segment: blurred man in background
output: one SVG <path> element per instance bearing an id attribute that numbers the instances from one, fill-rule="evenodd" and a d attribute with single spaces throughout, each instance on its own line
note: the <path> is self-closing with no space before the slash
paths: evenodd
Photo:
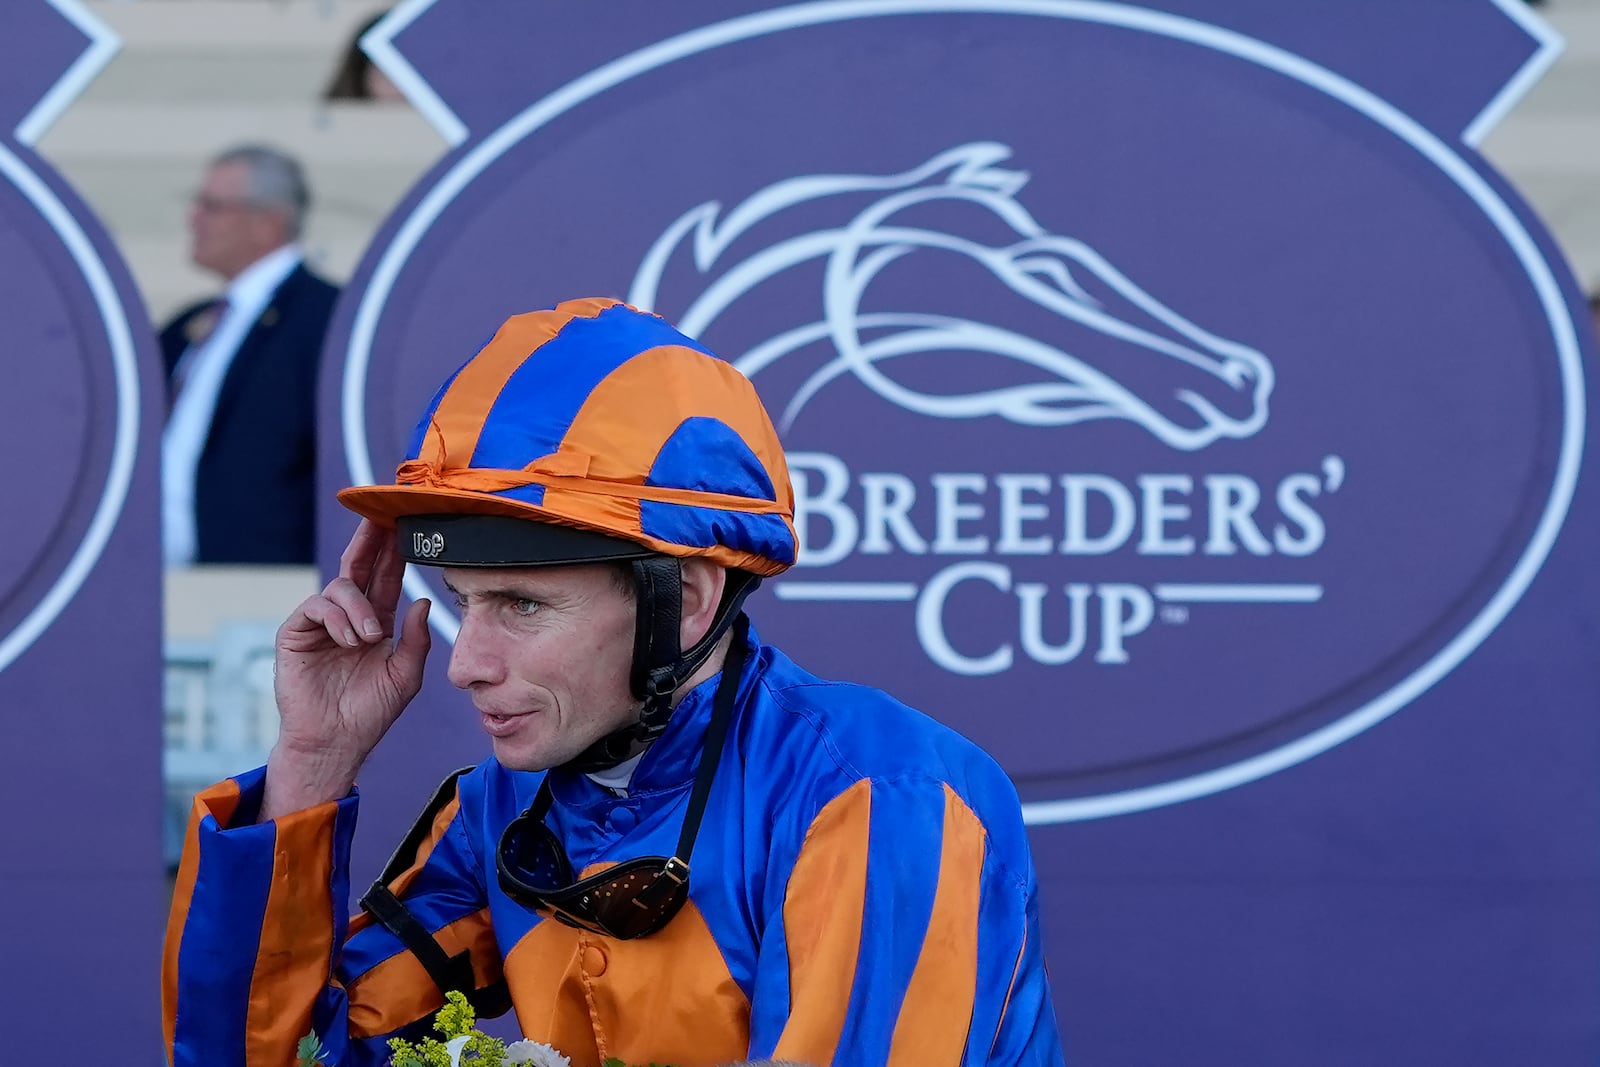
<path id="1" fill-rule="evenodd" d="M 338 290 L 306 269 L 297 242 L 311 197 L 299 162 L 271 148 L 247 144 L 227 150 L 213 159 L 190 206 L 191 259 L 228 283 L 222 296 L 187 308 L 161 330 L 160 340 L 167 377 L 169 409 L 163 440 L 163 542 L 168 567 L 200 563 L 311 563 L 314 549 L 315 395 L 320 352 Z"/>

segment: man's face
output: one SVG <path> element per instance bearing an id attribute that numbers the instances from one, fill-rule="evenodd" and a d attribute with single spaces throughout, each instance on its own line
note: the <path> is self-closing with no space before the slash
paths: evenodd
<path id="1" fill-rule="evenodd" d="M 515 770 L 543 770 L 569 761 L 598 739 L 636 719 L 640 705 L 628 686 L 635 627 L 635 603 L 618 584 L 613 568 L 602 564 L 539 568 L 447 568 L 442 573 L 461 613 L 461 626 L 449 663 L 450 682 L 470 693 L 500 764 Z"/>
<path id="2" fill-rule="evenodd" d="M 197 265 L 230 280 L 259 258 L 289 241 L 288 226 L 283 209 L 258 205 L 251 198 L 249 169 L 244 162 L 225 162 L 210 167 L 191 203 L 188 217 L 191 235 L 191 259 Z"/>

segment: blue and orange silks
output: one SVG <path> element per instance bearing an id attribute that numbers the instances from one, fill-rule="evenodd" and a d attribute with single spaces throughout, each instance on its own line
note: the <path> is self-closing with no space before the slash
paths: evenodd
<path id="1" fill-rule="evenodd" d="M 579 1067 L 597 1067 L 606 1057 L 698 1067 L 765 1055 L 817 1065 L 1056 1065 L 1062 1054 L 1042 958 L 1035 877 L 1014 788 L 994 762 L 962 737 L 872 689 L 814 679 L 773 648 L 755 643 L 693 857 L 689 902 L 660 933 L 622 942 L 546 920 L 504 896 L 495 880 L 494 851 L 502 828 L 529 804 L 544 775 L 509 771 L 490 760 L 462 777 L 393 889 L 450 955 L 467 949 L 480 992 L 509 996 L 524 1034 L 558 1047 Z M 256 826 L 263 774 L 259 771 L 222 783 L 197 797 L 168 933 L 164 966 L 165 1033 L 174 1067 L 285 1067 L 300 1036 L 315 1029 L 329 1049 L 328 1067 L 366 1067 L 384 1062 L 387 1037 L 419 1034 L 442 998 L 422 966 L 384 927 L 345 919 L 348 847 L 355 821 L 355 796 Z M 620 797 L 581 775 L 552 771 L 553 805 L 547 820 L 585 874 L 633 857 L 670 854 L 676 842 L 717 683 L 712 678 L 688 694 Z"/>
<path id="2" fill-rule="evenodd" d="M 416 426 L 394 484 L 351 487 L 339 492 L 339 502 L 369 519 L 391 524 L 399 516 L 437 513 L 502 515 L 605 533 L 675 557 L 697 557 L 762 576 L 774 575 L 797 561 L 793 492 L 781 443 L 749 379 L 662 319 L 611 299 L 588 298 L 513 317 L 438 390 Z"/>

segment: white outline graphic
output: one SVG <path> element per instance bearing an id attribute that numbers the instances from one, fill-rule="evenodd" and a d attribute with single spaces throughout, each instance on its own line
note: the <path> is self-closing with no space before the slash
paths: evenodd
<path id="1" fill-rule="evenodd" d="M 1463 131 L 1462 138 L 1468 144 L 1476 147 L 1530 89 L 1543 77 L 1565 48 L 1564 42 L 1558 33 L 1530 8 L 1526 0 L 1490 0 L 1503 13 L 1538 42 L 1539 47 Z"/>
<path id="2" fill-rule="evenodd" d="M 1314 584 L 1269 584 L 1247 583 L 1212 584 L 1164 583 L 1153 586 L 1152 591 L 1156 599 L 1169 603 L 1314 603 L 1320 601 L 1324 588 Z M 779 579 L 772 587 L 778 600 L 805 601 L 901 602 L 916 600 L 920 588 L 913 582 L 819 581 Z"/>
<path id="3" fill-rule="evenodd" d="M 910 582 L 829 582 L 784 580 L 774 584 L 774 594 L 778 600 L 804 601 L 902 602 L 915 600 L 919 586 Z"/>
<path id="4" fill-rule="evenodd" d="M 415 68 L 393 45 L 394 37 L 430 7 L 436 0 L 403 0 L 361 38 L 360 45 L 369 58 L 453 149 L 468 137 L 467 127 Z"/>
<path id="5" fill-rule="evenodd" d="M 89 39 L 89 45 L 17 125 L 13 133 L 18 142 L 31 148 L 37 141 L 106 66 L 120 48 L 120 39 L 105 23 L 88 11 L 79 0 L 45 0 Z"/>
<path id="6" fill-rule="evenodd" d="M 86 233 L 47 185 L 10 150 L 0 143 L 0 171 L 32 203 L 64 243 L 87 282 L 107 330 L 116 385 L 116 427 L 106 483 L 84 538 L 49 591 L 9 633 L 0 638 L 0 672 L 28 649 L 69 604 L 100 557 L 120 515 L 131 481 L 139 434 L 139 381 L 131 330 L 116 289 Z M 120 47 L 120 39 L 77 0 L 47 0 L 60 13 L 91 39 L 88 47 L 27 114 L 14 130 L 17 142 L 31 147 L 112 58 Z"/>
<path id="7" fill-rule="evenodd" d="M 1323 587 L 1315 584 L 1265 584 L 1243 583 L 1216 584 L 1164 583 L 1153 586 L 1153 591 L 1156 598 L 1169 603 L 1316 603 L 1323 597 Z"/>
<path id="8" fill-rule="evenodd" d="M 23 653 L 68 605 L 99 558 L 116 525 L 131 482 L 139 430 L 139 383 L 131 330 L 115 287 L 86 234 L 49 188 L 5 146 L 0 143 L 0 170 L 35 206 L 65 244 L 89 286 L 107 330 L 116 382 L 116 423 L 111 460 L 104 489 L 84 538 L 49 591 L 0 643 L 0 672 Z"/>
<path id="9" fill-rule="evenodd" d="M 972 141 L 953 147 L 898 175 L 828 174 L 787 178 L 761 189 L 724 213 L 717 201 L 696 205 L 666 227 L 644 256 L 630 288 L 628 303 L 663 314 L 696 339 L 749 291 L 792 269 L 819 259 L 826 264 L 819 299 L 821 318 L 767 338 L 741 353 L 722 352 L 747 377 L 820 341 L 830 342 L 835 356 L 803 382 L 778 419 L 780 430 L 788 430 L 807 402 L 831 381 L 847 374 L 882 400 L 907 412 L 945 420 L 996 417 L 1024 427 L 1058 427 L 1105 419 L 1127 419 L 1176 450 L 1197 451 L 1220 440 L 1252 437 L 1266 424 L 1275 371 L 1262 352 L 1199 327 L 1136 284 L 1095 249 L 1075 237 L 1049 232 L 1017 198 L 1031 176 L 998 166 L 1013 154 L 1009 145 Z M 1021 299 L 1082 330 L 1062 333 L 1096 336 L 1105 350 L 1157 362 L 1180 375 L 1163 387 L 1142 391 L 1125 385 L 1112 368 L 1042 336 L 1021 334 L 995 323 L 951 316 L 860 310 L 870 285 L 884 268 L 920 251 L 964 257 Z M 880 362 L 948 351 L 981 353 L 995 363 L 1008 360 L 1051 378 L 963 394 L 916 390 L 878 368 Z M 746 231 L 795 207 L 826 200 L 848 213 L 862 196 L 872 200 L 841 225 L 793 235 L 723 264 L 723 254 Z M 903 220 L 901 214 L 929 204 L 953 203 L 980 207 L 1015 238 L 998 246 Z M 665 311 L 656 304 L 663 273 L 686 247 L 702 289 L 684 312 Z"/>
<path id="10" fill-rule="evenodd" d="M 413 66 L 392 45 L 393 36 L 434 5 L 437 0 L 402 0 L 387 18 L 362 39 L 362 46 L 370 58 L 453 148 L 466 139 L 470 131 Z M 1551 67 L 1565 48 L 1563 38 L 1542 18 L 1533 12 L 1524 0 L 1488 0 L 1534 39 L 1539 47 L 1471 121 L 1461 135 L 1468 145 L 1477 146 Z M 971 5 L 956 10 L 974 10 Z M 64 3 L 74 3 L 78 0 L 60 0 Z"/>
<path id="11" fill-rule="evenodd" d="M 1557 281 L 1513 211 L 1451 146 L 1390 104 L 1342 76 L 1264 42 L 1194 20 L 1100 0 L 819 0 L 727 20 L 660 41 L 592 70 L 526 108 L 461 157 L 417 203 L 379 259 L 357 309 L 348 349 L 342 399 L 347 464 L 355 484 L 373 481 L 363 405 L 367 373 L 379 314 L 409 256 L 442 212 L 491 163 L 539 128 L 594 96 L 653 69 L 711 49 L 800 27 L 865 18 L 951 12 L 1047 17 L 1101 23 L 1193 43 L 1276 72 L 1337 100 L 1384 128 L 1440 170 L 1484 213 L 1525 271 L 1550 326 L 1558 360 L 1564 412 L 1556 470 L 1544 509 L 1527 545 L 1498 591 L 1454 638 L 1386 693 L 1292 743 L 1213 771 L 1116 793 L 1025 804 L 1026 821 L 1041 824 L 1095 819 L 1168 805 L 1229 789 L 1293 766 L 1350 739 L 1398 711 L 1446 675 L 1489 636 L 1522 596 L 1544 562 L 1565 519 L 1578 476 L 1584 438 L 1585 402 L 1577 336 Z M 436 604 L 430 620 L 450 640 L 459 624 Z M 416 574 L 407 574 L 407 592 L 413 597 L 431 595 Z M 428 5 L 418 0 L 413 16 Z"/>

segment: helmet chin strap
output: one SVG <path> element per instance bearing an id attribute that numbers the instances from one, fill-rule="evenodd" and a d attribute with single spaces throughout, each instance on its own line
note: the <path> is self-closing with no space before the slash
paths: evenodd
<path id="1" fill-rule="evenodd" d="M 708 631 L 688 650 L 681 649 L 682 591 L 681 563 L 676 557 L 660 555 L 630 561 L 636 590 L 636 628 L 630 683 L 634 695 L 643 701 L 638 720 L 603 737 L 563 766 L 587 774 L 612 768 L 631 757 L 639 745 L 653 741 L 666 730 L 673 708 L 672 696 L 705 662 L 738 616 L 743 600 L 760 584 L 759 576 L 738 570 L 728 570 L 722 598 Z"/>

